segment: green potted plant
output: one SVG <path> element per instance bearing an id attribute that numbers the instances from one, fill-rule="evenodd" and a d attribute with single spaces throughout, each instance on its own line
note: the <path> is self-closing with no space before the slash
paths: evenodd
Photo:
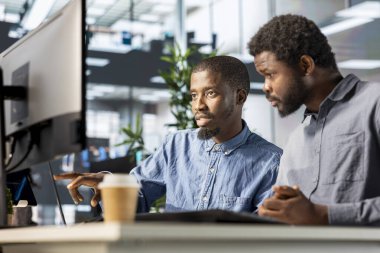
<path id="1" fill-rule="evenodd" d="M 127 155 L 129 158 L 131 163 L 136 163 L 140 162 L 143 157 L 142 158 L 142 153 L 144 150 L 144 141 L 142 136 L 143 132 L 143 128 L 141 122 L 141 114 L 138 114 L 136 118 L 135 125 L 134 129 L 133 129 L 131 124 L 130 123 L 125 127 L 121 128 L 121 132 L 126 136 L 126 138 L 123 142 L 116 144 L 116 146 L 127 145 L 129 146 L 128 150 Z"/>

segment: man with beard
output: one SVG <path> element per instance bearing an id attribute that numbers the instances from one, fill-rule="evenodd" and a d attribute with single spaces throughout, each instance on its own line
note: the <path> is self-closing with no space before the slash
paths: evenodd
<path id="1" fill-rule="evenodd" d="M 156 152 L 131 171 L 141 185 L 138 211 L 147 212 L 155 200 L 166 194 L 166 202 L 165 211 L 169 212 L 180 211 L 215 209 L 252 212 L 270 195 L 272 186 L 276 180 L 279 162 L 282 150 L 250 131 L 242 118 L 242 109 L 250 88 L 250 84 L 248 72 L 244 64 L 236 58 L 225 56 L 217 56 L 203 60 L 193 69 L 191 77 L 190 94 L 192 98 L 192 110 L 199 129 L 182 130 L 168 136 Z M 97 185 L 103 178 L 103 174 L 68 174 L 57 176 L 56 179 L 74 179 L 68 186 L 75 203 L 83 200 L 78 191 L 79 185 L 86 185 L 95 188 L 96 193 L 90 204 L 96 205 L 99 197 Z"/>
<path id="2" fill-rule="evenodd" d="M 259 209 L 259 215 L 274 218 L 291 224 L 380 225 L 380 185 L 377 181 L 380 177 L 380 84 L 364 82 L 352 74 L 343 78 L 338 70 L 333 53 L 325 37 L 313 22 L 301 16 L 293 15 L 283 15 L 275 17 L 262 27 L 252 38 L 248 46 L 258 72 L 265 77 L 264 91 L 267 98 L 283 117 L 295 111 L 302 105 L 306 106 L 303 122 L 290 136 L 281 159 L 279 173 L 273 196 L 267 199 Z"/>

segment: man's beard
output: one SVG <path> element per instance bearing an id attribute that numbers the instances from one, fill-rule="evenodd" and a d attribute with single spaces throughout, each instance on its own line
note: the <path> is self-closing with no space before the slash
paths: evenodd
<path id="1" fill-rule="evenodd" d="M 198 136 L 197 134 L 198 139 L 202 140 L 206 140 L 210 139 L 215 136 L 220 132 L 220 128 L 218 127 L 214 129 L 210 129 L 205 127 L 201 127 L 199 131 L 198 132 Z"/>
<path id="2" fill-rule="evenodd" d="M 299 109 L 305 102 L 308 96 L 308 92 L 306 88 L 301 79 L 302 78 L 294 77 L 290 82 L 290 84 L 288 88 L 288 92 L 282 100 L 280 100 L 275 98 L 273 99 L 279 101 L 282 106 L 281 109 L 279 106 L 278 109 L 279 114 L 281 117 L 285 117 L 289 115 Z"/>
<path id="3" fill-rule="evenodd" d="M 203 140 L 207 140 L 217 135 L 221 132 L 221 128 L 219 127 L 212 129 L 205 127 L 200 127 L 200 129 L 198 132 L 198 139 Z M 231 106 L 232 107 L 227 108 L 224 114 L 225 115 L 225 119 L 227 119 L 233 114 L 234 110 L 235 109 Z M 204 113 L 213 120 L 215 118 L 214 114 L 213 114 L 209 112 Z"/>

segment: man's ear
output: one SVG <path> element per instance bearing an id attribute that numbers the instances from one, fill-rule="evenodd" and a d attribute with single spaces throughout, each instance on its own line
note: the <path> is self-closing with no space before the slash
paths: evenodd
<path id="1" fill-rule="evenodd" d="M 301 70 L 305 76 L 309 75 L 313 73 L 315 69 L 315 65 L 314 61 L 312 57 L 308 55 L 302 55 L 300 59 L 299 65 Z"/>
<path id="2" fill-rule="evenodd" d="M 243 105 L 245 102 L 247 98 L 248 93 L 247 95 L 247 92 L 243 89 L 238 89 L 237 92 L 237 98 L 236 100 L 238 105 Z"/>

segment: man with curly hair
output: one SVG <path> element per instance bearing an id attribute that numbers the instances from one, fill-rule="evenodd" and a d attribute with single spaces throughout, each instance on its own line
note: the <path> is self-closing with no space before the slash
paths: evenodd
<path id="1" fill-rule="evenodd" d="M 380 177 L 380 103 L 379 84 L 360 81 L 353 73 L 343 78 L 338 69 L 334 55 L 327 40 L 315 23 L 301 16 L 288 14 L 275 17 L 262 27 L 251 39 L 248 45 L 250 52 L 253 56 L 256 70 L 266 78 L 263 90 L 272 106 L 277 108 L 282 118 L 297 110 L 302 105 L 306 106 L 303 121 L 290 136 L 281 159 L 278 178 L 271 197 L 265 200 L 259 211 L 260 216 L 273 217 L 290 224 L 380 225 L 380 185 L 377 181 Z"/>

